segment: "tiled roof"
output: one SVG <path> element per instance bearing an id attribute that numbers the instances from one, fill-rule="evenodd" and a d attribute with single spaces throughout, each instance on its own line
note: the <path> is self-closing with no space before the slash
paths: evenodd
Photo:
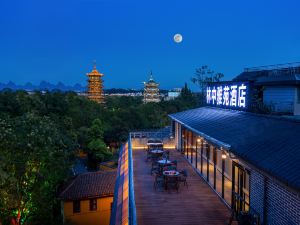
<path id="1" fill-rule="evenodd" d="M 211 137 L 211 140 L 217 143 L 224 143 L 230 146 L 230 150 L 236 155 L 261 170 L 271 175 L 287 185 L 299 191 L 300 187 L 300 125 L 299 120 L 282 119 L 274 116 L 267 116 L 239 111 L 230 110 L 207 107 L 203 107 L 178 113 L 171 114 L 170 117 L 175 120 L 200 134 L 201 133 Z"/>
<path id="2" fill-rule="evenodd" d="M 108 171 L 102 172 L 91 172 L 78 175 L 64 190 L 60 193 L 59 198 L 63 200 L 73 200 L 91 198 L 113 195 L 117 172 L 115 171 Z"/>
<path id="3" fill-rule="evenodd" d="M 243 72 L 233 79 L 233 81 L 254 81 L 256 85 L 273 85 L 277 84 L 282 85 L 299 85 L 300 83 L 300 76 L 299 72 L 290 72 L 289 74 L 286 70 L 285 72 L 279 71 L 278 72 L 273 74 L 272 71 L 265 70 L 261 71 L 257 71 Z M 300 70 L 298 67 L 297 69 L 298 71 Z"/>

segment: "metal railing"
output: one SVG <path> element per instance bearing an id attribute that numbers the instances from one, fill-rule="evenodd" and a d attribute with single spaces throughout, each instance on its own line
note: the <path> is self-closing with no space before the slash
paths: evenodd
<path id="1" fill-rule="evenodd" d="M 293 71 L 295 70 L 299 71 L 300 66 L 300 62 L 294 62 L 292 63 L 279 64 L 271 65 L 262 66 L 246 68 L 243 70 L 246 72 L 266 71 L 270 71 L 283 70 L 289 70 Z"/>
<path id="2" fill-rule="evenodd" d="M 137 225 L 136 215 L 136 211 L 134 193 L 133 169 L 132 150 L 131 142 L 131 138 L 129 136 L 128 142 L 120 147 L 117 176 L 115 187 L 113 204 L 110 221 L 110 225 L 123 225 L 127 224 L 132 225 Z"/>
<path id="3" fill-rule="evenodd" d="M 169 138 L 171 133 L 171 131 L 170 127 L 166 127 L 166 128 L 159 129 L 147 130 L 143 130 L 133 131 L 130 133 L 130 137 L 133 138 L 137 138 L 154 139 L 160 139 Z"/>
<path id="4" fill-rule="evenodd" d="M 259 213 L 256 212 L 238 193 L 234 192 L 232 192 L 232 213 L 229 224 L 231 224 L 232 220 L 236 220 L 239 221 L 239 224 L 243 224 L 260 225 L 260 217 Z M 244 209 L 249 208 L 246 210 Z"/>

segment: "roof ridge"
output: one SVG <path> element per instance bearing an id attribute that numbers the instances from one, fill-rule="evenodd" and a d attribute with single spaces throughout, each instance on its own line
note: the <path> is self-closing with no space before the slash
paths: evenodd
<path id="1" fill-rule="evenodd" d="M 76 180 L 81 174 L 76 176 L 75 176 L 71 183 L 59 194 L 59 198 L 62 198 L 63 194 L 68 190 L 69 190 L 72 185 L 73 185 Z"/>
<path id="2" fill-rule="evenodd" d="M 238 110 L 226 108 L 221 108 L 210 106 L 202 106 L 204 107 L 200 107 L 179 112 L 170 114 L 170 115 L 174 115 L 178 113 L 181 113 L 186 112 L 191 110 L 195 110 L 203 108 L 209 109 L 213 109 L 222 111 L 233 112 L 244 114 L 251 116 L 262 117 L 266 118 L 271 119 L 282 121 L 287 121 L 293 123 L 300 123 L 300 119 L 294 118 L 289 118 L 283 115 L 283 116 L 268 114 L 262 114 L 251 112 Z"/>

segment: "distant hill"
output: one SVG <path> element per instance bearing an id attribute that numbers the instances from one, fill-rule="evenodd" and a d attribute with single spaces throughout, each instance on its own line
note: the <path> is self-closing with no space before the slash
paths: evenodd
<path id="1" fill-rule="evenodd" d="M 39 85 L 35 85 L 29 82 L 23 85 L 18 85 L 14 83 L 10 80 L 9 82 L 5 84 L 0 82 L 0 90 L 7 89 L 15 90 L 36 91 L 52 91 L 57 90 L 64 91 L 85 92 L 86 90 L 86 86 L 82 86 L 81 84 L 76 84 L 72 86 L 63 84 L 62 82 L 58 82 L 57 84 L 53 84 L 46 81 L 41 81 Z M 119 93 L 117 94 L 136 93 L 143 92 L 143 89 L 135 89 L 115 88 L 112 88 L 108 89 L 104 89 L 105 94 L 114 94 Z M 160 89 L 160 93 L 166 94 L 169 91 L 167 90 Z"/>
<path id="2" fill-rule="evenodd" d="M 82 86 L 81 84 L 76 84 L 72 86 L 70 86 L 66 85 L 61 82 L 59 82 L 56 84 L 52 84 L 46 81 L 41 81 L 39 85 L 33 85 L 32 83 L 28 82 L 26 84 L 22 85 L 17 85 L 11 81 L 7 83 L 0 83 L 0 90 L 7 89 L 15 90 L 36 91 L 52 91 L 57 90 L 64 91 L 85 92 L 86 90 L 86 86 Z M 110 88 L 112 89 L 104 89 L 105 94 L 112 94 L 119 93 L 123 94 L 128 93 L 135 93 L 142 92 L 142 90 L 130 89 L 114 88 Z"/>
<path id="3" fill-rule="evenodd" d="M 39 85 L 33 85 L 32 83 L 28 82 L 26 84 L 22 85 L 17 85 L 11 81 L 6 84 L 4 83 L 0 83 L 0 90 L 8 88 L 8 89 L 17 90 L 36 91 L 47 91 L 45 90 L 51 91 L 56 90 L 67 91 L 84 92 L 86 89 L 86 87 L 79 84 L 78 83 L 72 86 L 66 85 L 60 82 L 59 82 L 56 84 L 52 84 L 46 81 L 41 81 Z"/>

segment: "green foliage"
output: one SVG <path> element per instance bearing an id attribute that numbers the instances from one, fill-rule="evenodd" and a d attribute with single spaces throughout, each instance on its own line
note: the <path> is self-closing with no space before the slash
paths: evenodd
<path id="1" fill-rule="evenodd" d="M 220 82 L 224 75 L 223 73 L 219 73 L 212 70 L 206 65 L 205 65 L 196 69 L 195 74 L 191 79 L 192 82 L 196 84 L 200 87 L 201 95 L 201 105 L 204 105 L 206 93 L 205 92 L 206 88 L 209 83 L 216 82 Z"/>
<path id="2" fill-rule="evenodd" d="M 88 149 L 89 153 L 91 153 L 93 157 L 97 160 L 101 162 L 107 160 L 108 160 L 112 157 L 112 153 L 108 151 L 106 144 L 100 139 L 93 139 L 88 145 Z"/>
<path id="3" fill-rule="evenodd" d="M 40 215 L 41 210 L 52 212 L 56 206 L 55 193 L 58 183 L 62 182 L 67 176 L 68 169 L 71 162 L 72 153 L 68 150 L 75 142 L 72 137 L 60 130 L 48 117 L 41 117 L 28 113 L 22 116 L 14 118 L 7 117 L 0 120 L 1 125 L 0 138 L 0 151 L 1 155 L 0 162 L 0 169 L 1 173 L 0 182 L 0 208 L 0 218 L 4 218 L 4 224 L 8 222 L 8 217 L 16 218 L 19 212 L 21 225 Z M 43 215 L 42 221 L 49 221 L 48 225 L 53 221 L 56 215 L 47 213 Z M 66 139 L 69 144 L 69 146 L 66 145 Z"/>
<path id="4" fill-rule="evenodd" d="M 133 130 L 157 128 L 169 125 L 168 114 L 193 108 L 198 106 L 197 97 L 193 95 L 189 88 L 185 84 L 181 96 L 174 100 L 143 104 L 141 97 L 107 97 L 105 105 L 100 105 L 72 92 L 50 92 L 29 94 L 23 91 L 15 91 L 5 90 L 0 92 L 0 224 L 8 224 L 12 217 L 16 219 L 20 213 L 20 224 L 61 224 L 59 201 L 55 197 L 60 186 L 69 176 L 69 170 L 73 163 L 77 150 L 80 149 L 88 153 L 90 161 L 95 167 L 98 163 L 112 158 L 112 154 L 108 146 L 118 147 L 121 143 L 127 140 L 129 131 Z"/>

